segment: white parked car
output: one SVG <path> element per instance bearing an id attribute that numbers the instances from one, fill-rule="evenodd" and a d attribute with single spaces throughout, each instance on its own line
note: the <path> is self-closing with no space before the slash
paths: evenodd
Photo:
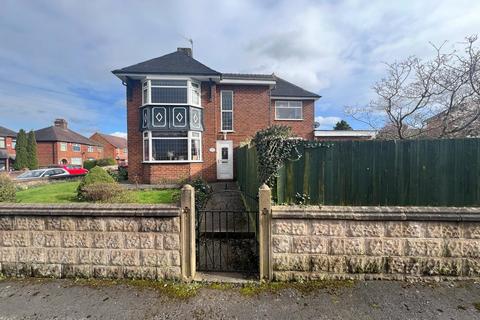
<path id="1" fill-rule="evenodd" d="M 38 179 L 48 177 L 53 177 L 68 176 L 69 172 L 62 168 L 46 168 L 48 169 L 43 169 L 31 170 L 23 173 L 16 177 L 16 179 L 20 180 L 27 179 Z"/>

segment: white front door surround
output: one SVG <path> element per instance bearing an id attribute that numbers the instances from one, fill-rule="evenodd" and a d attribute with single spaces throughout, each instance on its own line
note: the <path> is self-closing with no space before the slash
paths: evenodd
<path id="1" fill-rule="evenodd" d="M 229 140 L 217 140 L 216 145 L 217 172 L 217 180 L 233 180 L 233 141 Z"/>

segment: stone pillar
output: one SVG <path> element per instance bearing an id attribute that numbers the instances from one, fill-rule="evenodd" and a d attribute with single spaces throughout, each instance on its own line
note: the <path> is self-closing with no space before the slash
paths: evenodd
<path id="1" fill-rule="evenodd" d="M 271 189 L 264 183 L 259 189 L 259 248 L 260 280 L 272 280 L 271 247 Z"/>
<path id="2" fill-rule="evenodd" d="M 185 184 L 181 191 L 181 208 L 182 212 L 181 219 L 181 231 L 182 249 L 181 256 L 182 254 L 181 265 L 182 277 L 186 280 L 191 280 L 195 277 L 196 267 L 195 233 L 195 190 L 191 185 Z"/>

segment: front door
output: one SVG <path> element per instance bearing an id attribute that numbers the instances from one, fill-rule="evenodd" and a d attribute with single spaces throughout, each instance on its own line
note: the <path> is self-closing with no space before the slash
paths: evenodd
<path id="1" fill-rule="evenodd" d="M 233 141 L 227 140 L 218 140 L 216 144 L 217 164 L 217 180 L 233 180 Z"/>

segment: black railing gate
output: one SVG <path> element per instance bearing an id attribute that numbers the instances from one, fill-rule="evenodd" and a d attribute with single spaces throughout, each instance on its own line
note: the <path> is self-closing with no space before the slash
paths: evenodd
<path id="1" fill-rule="evenodd" d="M 196 255 L 197 271 L 234 272 L 240 272 L 249 275 L 253 275 L 258 273 L 258 243 L 257 239 L 258 231 L 258 212 L 245 211 L 205 210 L 197 211 L 196 222 Z"/>

